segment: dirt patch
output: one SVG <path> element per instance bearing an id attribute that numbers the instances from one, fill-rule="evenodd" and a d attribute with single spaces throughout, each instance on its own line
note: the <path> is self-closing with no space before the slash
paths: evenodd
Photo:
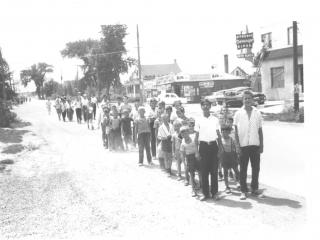
<path id="1" fill-rule="evenodd" d="M 10 145 L 4 148 L 4 151 L 3 149 L 2 153 L 9 154 L 15 154 L 20 152 L 24 150 L 26 148 L 23 145 L 19 144 L 12 144 L 14 145 Z"/>

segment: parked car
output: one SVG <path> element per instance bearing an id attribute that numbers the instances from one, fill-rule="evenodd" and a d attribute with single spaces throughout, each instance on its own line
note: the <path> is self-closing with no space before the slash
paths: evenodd
<path id="1" fill-rule="evenodd" d="M 225 101 L 227 106 L 230 107 L 241 107 L 243 103 L 242 104 L 242 100 L 243 92 L 247 90 L 251 90 L 252 92 L 252 88 L 248 87 L 236 87 L 238 88 L 227 89 L 215 92 L 210 95 L 205 97 L 205 99 L 207 99 L 214 104 L 218 104 L 221 105 Z M 253 92 L 254 101 L 256 106 L 259 104 L 264 104 L 266 97 L 263 93 L 257 92 Z"/>
<path id="2" fill-rule="evenodd" d="M 173 105 L 174 102 L 178 100 L 180 100 L 182 104 L 186 104 L 187 103 L 187 99 L 186 98 L 178 97 L 177 94 L 173 93 L 160 93 L 156 98 L 158 102 L 163 101 L 164 101 L 166 105 Z M 148 98 L 147 101 L 149 102 L 151 98 Z"/>

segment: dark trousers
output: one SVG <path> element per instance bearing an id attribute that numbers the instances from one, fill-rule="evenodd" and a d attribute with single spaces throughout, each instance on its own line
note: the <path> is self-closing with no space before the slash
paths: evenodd
<path id="1" fill-rule="evenodd" d="M 67 111 L 65 110 L 66 111 L 62 111 L 62 116 L 64 122 L 65 120 Z"/>
<path id="2" fill-rule="evenodd" d="M 147 160 L 150 164 L 151 160 L 150 145 L 150 138 L 151 134 L 149 133 L 140 133 L 139 135 L 138 133 L 138 138 L 139 156 L 139 163 L 143 163 L 144 153 L 144 149 L 145 149 L 147 157 Z"/>
<path id="3" fill-rule="evenodd" d="M 73 116 L 74 110 L 72 108 L 68 108 L 70 109 L 67 109 L 67 116 L 69 121 L 72 121 L 73 120 Z"/>
<path id="4" fill-rule="evenodd" d="M 120 128 L 116 129 L 111 129 L 109 134 L 110 144 L 109 146 L 111 150 L 118 150 L 120 147 L 120 150 L 124 150 L 124 148 L 121 136 L 121 132 Z"/>
<path id="5" fill-rule="evenodd" d="M 200 141 L 199 152 L 201 158 L 200 160 L 200 164 L 202 184 L 202 189 L 203 195 L 208 197 L 209 195 L 209 175 L 210 173 L 211 187 L 211 194 L 214 195 L 218 192 L 218 155 L 217 157 L 218 150 L 218 146 L 216 142 L 212 142 L 209 144 L 205 142 Z"/>
<path id="6" fill-rule="evenodd" d="M 152 120 L 150 121 L 151 137 L 151 147 L 152 157 L 156 157 L 156 140 L 155 131 L 154 124 L 154 120 Z"/>
<path id="7" fill-rule="evenodd" d="M 81 113 L 82 115 L 82 111 L 81 108 L 76 108 L 76 112 L 77 120 L 78 123 L 81 123 L 82 118 Z"/>
<path id="8" fill-rule="evenodd" d="M 247 171 L 249 159 L 251 164 L 252 174 L 251 189 L 252 191 L 257 190 L 258 190 L 259 185 L 258 181 L 260 168 L 260 153 L 259 146 L 248 146 L 244 147 L 241 147 L 240 166 L 240 178 L 241 192 L 248 192 L 247 184 L 246 179 L 247 181 Z"/>
<path id="9" fill-rule="evenodd" d="M 106 126 L 103 125 L 105 124 L 101 124 L 102 136 L 103 146 L 108 149 L 109 145 L 108 142 L 108 134 L 106 132 Z"/>
<path id="10" fill-rule="evenodd" d="M 93 104 L 93 117 L 95 121 L 96 118 L 96 104 Z"/>
<path id="11" fill-rule="evenodd" d="M 87 120 L 88 110 L 87 106 L 83 106 L 82 108 L 83 118 L 86 123 Z"/>

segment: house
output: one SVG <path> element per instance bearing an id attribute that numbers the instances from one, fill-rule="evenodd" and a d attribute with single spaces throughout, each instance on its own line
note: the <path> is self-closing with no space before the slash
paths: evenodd
<path id="1" fill-rule="evenodd" d="M 157 95 L 156 80 L 157 77 L 159 77 L 171 74 L 177 74 L 181 72 L 181 70 L 176 60 L 171 64 L 165 64 L 145 65 L 141 65 L 141 78 L 142 78 L 146 97 L 151 97 Z M 138 73 L 138 69 L 136 69 L 133 73 L 128 81 L 124 83 L 125 89 L 126 87 L 126 92 L 127 96 L 132 97 L 138 97 L 140 94 L 140 83 Z"/>
<path id="2" fill-rule="evenodd" d="M 268 100 L 288 100 L 293 99 L 294 93 L 293 65 L 293 47 L 288 47 L 286 48 L 276 49 L 267 51 L 261 66 L 262 88 L 263 93 L 265 94 Z M 298 49 L 298 81 L 300 86 L 300 90 L 303 94 L 304 90 L 303 67 L 303 46 L 299 44 Z"/>
<path id="3" fill-rule="evenodd" d="M 250 75 L 246 73 L 242 68 L 238 67 L 236 67 L 230 74 L 237 76 L 244 77 L 244 78 L 248 78 L 249 76 Z"/>
<path id="4" fill-rule="evenodd" d="M 263 48 L 260 52 L 260 56 L 261 66 L 260 70 L 261 76 L 261 85 L 262 91 L 266 96 L 268 100 L 292 100 L 294 96 L 293 57 L 293 23 L 285 21 L 276 25 L 270 25 L 270 27 L 266 27 L 261 34 L 261 41 L 263 44 Z M 300 33 L 303 32 L 303 26 L 300 22 L 298 25 L 297 40 L 298 47 L 297 51 L 298 59 L 298 78 L 300 94 L 304 92 L 303 62 L 303 38 Z"/>

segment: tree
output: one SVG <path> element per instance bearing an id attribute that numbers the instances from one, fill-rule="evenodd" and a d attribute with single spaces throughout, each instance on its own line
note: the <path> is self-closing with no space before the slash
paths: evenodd
<path id="1" fill-rule="evenodd" d="M 11 90 L 10 82 L 12 78 L 12 72 L 10 72 L 10 69 L 8 64 L 4 58 L 2 57 L 2 53 L 0 48 L 0 99 L 8 100 L 6 99 L 11 96 L 8 96 L 9 93 L 12 93 L 12 88 Z"/>
<path id="2" fill-rule="evenodd" d="M 99 94 L 102 88 L 106 88 L 106 93 L 109 94 L 110 87 L 116 87 L 121 86 L 120 77 L 121 74 L 128 72 L 128 68 L 135 64 L 135 59 L 126 56 L 127 49 L 126 51 L 124 39 L 127 34 L 127 25 L 115 24 L 117 25 L 102 25 L 101 28 L 102 37 L 99 41 L 91 39 L 67 43 L 65 49 L 61 51 L 62 56 L 72 58 L 76 57 L 84 61 L 83 69 L 86 87 L 92 87 L 97 86 Z"/>
<path id="3" fill-rule="evenodd" d="M 20 76 L 21 81 L 24 86 L 27 86 L 29 82 L 34 81 L 34 82 L 36 86 L 36 92 L 40 100 L 41 99 L 43 98 L 43 86 L 45 79 L 46 72 L 47 73 L 53 72 L 53 66 L 49 65 L 45 63 L 39 63 L 37 64 L 38 65 L 34 64 L 28 69 L 24 70 L 21 71 Z"/>
<path id="4" fill-rule="evenodd" d="M 58 93 L 59 83 L 55 81 L 52 79 L 49 81 L 44 83 L 43 92 L 46 97 L 50 97 L 53 96 L 53 95 Z"/>

